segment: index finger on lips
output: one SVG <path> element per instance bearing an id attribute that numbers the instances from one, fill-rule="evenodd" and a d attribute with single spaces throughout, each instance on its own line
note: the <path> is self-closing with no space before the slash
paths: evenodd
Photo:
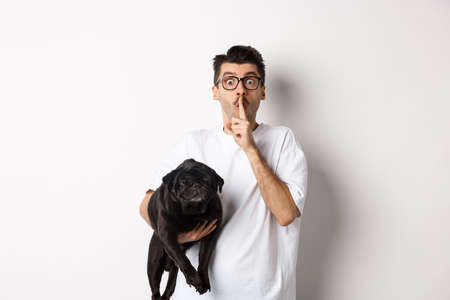
<path id="1" fill-rule="evenodd" d="M 242 99 L 242 95 L 238 97 L 239 105 L 239 117 L 240 119 L 244 119 L 245 120 L 244 104 L 244 100 Z"/>
<path id="2" fill-rule="evenodd" d="M 239 115 L 241 119 L 247 120 L 246 112 L 243 104 L 243 99 L 242 94 L 241 97 L 240 95 L 238 99 L 239 101 Z"/>

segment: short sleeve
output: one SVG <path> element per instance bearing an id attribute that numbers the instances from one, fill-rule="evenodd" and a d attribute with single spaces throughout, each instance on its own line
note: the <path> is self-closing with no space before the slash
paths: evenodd
<path id="1" fill-rule="evenodd" d="M 283 140 L 279 156 L 278 162 L 275 169 L 275 173 L 281 181 L 282 180 L 287 186 L 302 216 L 307 192 L 308 171 L 307 162 L 303 151 L 294 134 L 290 128 L 288 128 Z"/>
<path id="2" fill-rule="evenodd" d="M 162 178 L 171 171 L 180 165 L 184 160 L 188 158 L 188 135 L 189 134 L 185 133 L 180 140 L 168 147 L 167 151 L 163 157 L 158 164 L 151 168 L 150 173 L 150 182 L 147 183 L 147 189 L 156 190 L 162 183 Z"/>

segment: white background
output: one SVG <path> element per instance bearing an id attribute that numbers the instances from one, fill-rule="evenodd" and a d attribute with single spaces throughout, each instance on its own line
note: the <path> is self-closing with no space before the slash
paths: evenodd
<path id="1" fill-rule="evenodd" d="M 450 110 L 450 2 L 445 0 L 425 1 L 167 1 L 2 1 L 0 7 L 0 299 L 5 300 L 28 299 L 150 299 L 146 271 L 146 255 L 151 232 L 139 215 L 138 208 L 146 190 L 150 171 L 186 130 L 212 127 L 222 121 L 219 103 L 212 98 L 212 58 L 236 44 L 251 45 L 261 52 L 267 64 L 267 99 L 261 103 L 256 121 L 287 126 L 294 131 L 305 152 L 309 165 L 310 184 L 302 223 L 297 282 L 298 300 L 450 299 L 450 203 L 450 142 L 448 117 Z"/>

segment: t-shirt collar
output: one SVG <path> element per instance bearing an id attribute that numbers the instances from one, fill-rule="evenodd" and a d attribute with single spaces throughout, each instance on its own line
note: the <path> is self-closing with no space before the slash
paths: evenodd
<path id="1" fill-rule="evenodd" d="M 221 138 L 232 141 L 235 145 L 239 147 L 234 140 L 233 136 L 230 134 L 226 134 L 223 129 L 224 125 L 223 123 L 219 123 L 216 127 L 216 131 Z M 258 126 L 252 132 L 254 138 L 257 139 L 257 138 L 260 134 L 262 130 L 262 128 L 266 125 L 262 122 L 260 122 Z"/>

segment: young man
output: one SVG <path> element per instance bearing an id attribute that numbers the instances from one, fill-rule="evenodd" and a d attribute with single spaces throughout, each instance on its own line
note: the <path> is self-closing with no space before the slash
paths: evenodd
<path id="1" fill-rule="evenodd" d="M 209 129 L 195 130 L 186 133 L 161 163 L 158 168 L 153 170 L 153 178 L 148 191 L 140 207 L 141 216 L 150 224 L 146 208 L 152 192 L 160 186 L 163 176 L 180 164 L 183 160 L 191 157 L 210 166 L 225 180 L 220 196 L 223 208 L 223 221 L 220 235 L 210 265 L 209 274 L 212 291 L 201 295 L 187 285 L 183 275 L 177 276 L 177 285 L 172 299 L 209 299 L 232 300 L 245 299 L 267 299 L 294 300 L 296 292 L 296 268 L 300 226 L 307 189 L 307 164 L 304 154 L 291 129 L 284 126 L 276 126 L 256 122 L 256 116 L 261 100 L 265 100 L 265 67 L 261 54 L 255 49 L 249 46 L 232 46 L 225 55 L 217 55 L 214 59 L 214 85 L 212 89 L 214 100 L 220 101 L 223 123 Z M 191 232 L 179 235 L 178 241 L 182 243 L 200 239 L 216 228 L 212 221 L 210 224 L 201 224 Z M 199 249 L 198 244 L 187 250 L 186 254 L 196 268 L 198 265 L 198 253 Z"/>

